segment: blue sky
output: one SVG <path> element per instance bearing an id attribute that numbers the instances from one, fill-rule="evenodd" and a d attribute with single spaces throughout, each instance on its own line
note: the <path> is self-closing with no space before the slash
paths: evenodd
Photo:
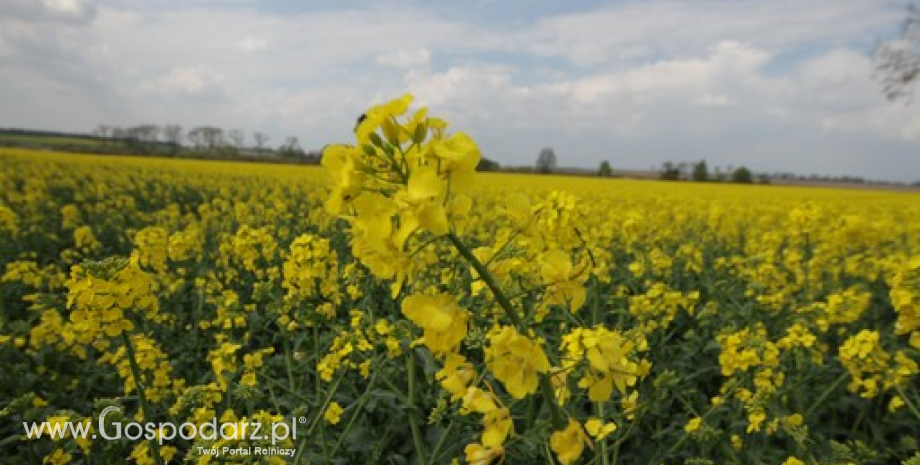
<path id="1" fill-rule="evenodd" d="M 873 76 L 871 49 L 877 39 L 893 38 L 905 13 L 906 2 L 875 0 L 665 0 L 590 2 L 477 0 L 466 2 L 395 0 L 340 2 L 232 0 L 2 0 L 0 8 L 0 125 L 86 132 L 100 124 L 126 126 L 148 123 L 215 126 L 269 134 L 269 145 L 280 145 L 287 136 L 297 136 L 305 150 L 349 140 L 355 117 L 369 105 L 410 92 L 423 105 L 477 139 L 485 155 L 506 165 L 532 165 L 542 147 L 553 146 L 562 165 L 595 168 L 604 159 L 617 168 L 644 169 L 669 161 L 707 160 L 710 165 L 746 165 L 757 171 L 789 171 L 909 181 L 920 180 L 920 108 L 915 104 L 886 102 Z"/>

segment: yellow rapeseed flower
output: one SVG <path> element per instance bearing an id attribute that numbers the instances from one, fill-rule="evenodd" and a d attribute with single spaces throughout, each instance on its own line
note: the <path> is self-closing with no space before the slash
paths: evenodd
<path id="1" fill-rule="evenodd" d="M 342 414 L 344 410 L 336 401 L 331 401 L 328 405 L 324 413 L 324 419 L 330 424 L 334 425 L 339 423 Z"/>
<path id="2" fill-rule="evenodd" d="M 445 294 L 429 295 L 415 294 L 406 298 L 402 304 L 402 313 L 414 323 L 424 329 L 424 343 L 436 356 L 443 356 L 457 350 L 467 333 L 468 312 L 457 304 L 452 296 Z"/>
<path id="3" fill-rule="evenodd" d="M 550 438 L 550 446 L 560 463 L 564 465 L 568 465 L 572 463 L 580 457 L 584 449 L 585 444 L 590 444 L 590 441 L 586 435 L 580 423 L 574 419 L 570 419 L 566 428 L 562 430 L 554 432 Z"/>
<path id="4" fill-rule="evenodd" d="M 538 384 L 538 374 L 547 372 L 550 368 L 549 362 L 540 344 L 536 341 L 520 334 L 516 329 L 510 326 L 506 326 L 497 329 L 489 336 L 490 345 L 485 349 L 485 358 L 488 368 L 514 398 L 520 399 L 536 391 Z"/>

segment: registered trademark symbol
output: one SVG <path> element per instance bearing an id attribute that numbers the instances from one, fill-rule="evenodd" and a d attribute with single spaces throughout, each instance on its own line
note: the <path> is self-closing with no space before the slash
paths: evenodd
<path id="1" fill-rule="evenodd" d="M 299 423 L 304 424 L 308 423 L 307 422 L 307 418 L 305 416 L 301 416 L 300 418 L 299 416 Z"/>

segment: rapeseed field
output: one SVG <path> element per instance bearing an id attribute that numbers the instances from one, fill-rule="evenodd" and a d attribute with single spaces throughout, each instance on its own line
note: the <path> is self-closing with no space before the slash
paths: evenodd
<path id="1" fill-rule="evenodd" d="M 905 193 L 477 173 L 481 153 L 471 136 L 412 106 L 408 96 L 371 108 L 350 142 L 325 148 L 322 167 L 112 157 L 0 149 L 0 456 L 9 463 L 210 463 L 565 464 L 920 464 L 920 195 Z M 81 425 L 87 434 L 66 430 L 52 438 L 51 427 Z M 41 438 L 28 425 L 48 425 Z M 264 424 L 258 436 L 243 425 Z M 203 434 L 211 421 L 221 434 Z"/>

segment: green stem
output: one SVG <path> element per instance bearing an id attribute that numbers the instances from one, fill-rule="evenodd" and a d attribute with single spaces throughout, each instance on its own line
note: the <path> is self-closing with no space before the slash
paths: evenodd
<path id="1" fill-rule="evenodd" d="M 566 422 L 560 407 L 555 400 L 555 396 L 549 376 L 544 373 L 539 376 L 539 387 L 543 395 L 550 406 L 550 410 L 553 427 L 556 429 L 560 429 L 566 427 Z"/>
<path id="2" fill-rule="evenodd" d="M 455 417 L 452 417 L 451 420 L 446 429 L 439 439 L 434 448 L 429 458 L 428 465 L 434 465 L 436 462 L 437 456 L 440 452 L 440 450 L 454 425 L 455 421 Z"/>
<path id="3" fill-rule="evenodd" d="M 291 391 L 287 385 L 281 381 L 275 380 L 273 375 L 266 374 L 263 370 L 254 372 L 264 381 L 267 383 L 266 385 L 270 390 L 272 385 L 280 389 L 293 396 L 300 401 L 310 405 L 312 408 L 314 402 L 309 398 L 299 393 L 300 392 Z"/>
<path id="4" fill-rule="evenodd" d="M 476 270 L 480 277 L 490 290 L 494 297 L 516 329 L 520 330 L 524 329 L 523 323 L 520 317 L 514 310 L 512 305 L 489 271 L 455 233 L 451 231 L 446 235 L 457 250 L 470 264 Z M 550 410 L 553 424 L 555 428 L 563 428 L 566 423 L 559 406 L 556 402 L 550 378 L 544 373 L 539 376 L 539 386 L 544 396 L 550 404 Z"/>
<path id="5" fill-rule="evenodd" d="M 318 332 L 318 325 L 315 321 L 312 326 L 313 352 L 315 354 L 321 354 L 320 347 L 320 340 Z M 318 372 L 315 372 L 315 392 L 320 393 L 322 388 L 322 381 Z"/>
<path id="6" fill-rule="evenodd" d="M 280 328 L 280 332 L 282 333 L 282 344 L 284 352 L 284 358 L 286 370 L 288 378 L 289 387 L 292 392 L 296 392 L 298 390 L 296 384 L 293 372 L 292 364 L 293 360 L 292 361 L 293 356 L 288 336 L 285 328 Z"/>
<path id="7" fill-rule="evenodd" d="M 509 238 L 505 242 L 503 245 L 498 248 L 486 262 L 484 266 L 487 266 L 499 256 L 513 241 L 521 232 L 516 229 Z"/>
<path id="8" fill-rule="evenodd" d="M 691 437 L 691 434 L 685 432 L 679 440 L 665 453 L 663 457 L 671 457 L 674 452 L 689 438 Z M 703 415 L 699 416 L 703 421 L 721 407 L 720 405 L 712 405 Z M 731 396 L 738 387 L 738 385 L 734 385 L 723 395 L 727 398 Z M 690 403 L 680 395 L 678 398 L 684 404 L 689 407 Z"/>
<path id="9" fill-rule="evenodd" d="M 608 452 L 606 438 L 598 439 L 598 452 L 600 456 L 600 465 L 609 465 L 608 456 Z M 599 419 L 603 422 L 605 419 L 604 402 L 596 402 L 597 411 L 597 415 Z"/>
<path id="10" fill-rule="evenodd" d="M 381 377 L 380 379 L 390 390 L 393 394 L 402 401 L 407 404 L 411 404 L 410 400 L 406 395 L 402 393 L 401 389 L 386 377 Z"/>
<path id="11" fill-rule="evenodd" d="M 335 380 L 320 406 L 318 412 L 315 416 L 308 429 L 304 438 L 305 439 L 312 437 L 312 433 L 315 428 L 324 417 L 326 409 L 327 409 L 341 381 L 344 377 L 344 374 L 340 374 Z"/>
<path id="12" fill-rule="evenodd" d="M 416 365 L 414 362 L 411 349 L 407 352 L 406 360 L 408 383 L 408 390 L 407 395 L 410 409 L 409 416 L 410 427 L 415 447 L 418 457 L 418 463 L 423 464 L 427 463 L 426 456 L 425 445 L 422 438 L 417 415 L 417 411 L 415 403 L 415 375 Z"/>
<path id="13" fill-rule="evenodd" d="M 804 414 L 804 418 L 808 418 L 810 415 L 842 382 L 846 380 L 849 375 L 850 374 L 845 372 L 830 386 L 826 389 Z"/>
<path id="14" fill-rule="evenodd" d="M 300 460 L 308 440 L 312 438 L 313 431 L 323 418 L 326 410 L 337 390 L 339 384 L 344 377 L 344 374 L 340 374 L 335 380 L 323 400 L 320 404 L 317 412 L 304 436 L 299 442 L 296 448 L 297 452 L 293 459 L 293 463 L 301 463 Z M 321 392 L 318 388 L 316 392 L 319 398 Z M 322 444 L 325 445 L 323 441 L 318 441 Z M 318 374 L 316 379 L 319 380 Z M 319 381 L 317 384 L 320 386 Z"/>
<path id="15" fill-rule="evenodd" d="M 200 341 L 201 337 L 200 332 L 199 322 L 203 319 L 201 310 L 202 310 L 204 303 L 204 293 L 203 289 L 199 289 L 197 303 L 192 312 L 191 321 L 189 324 L 191 326 L 193 339 L 193 345 L 196 354 L 201 352 Z M 202 364 L 204 359 L 200 357 L 196 357 L 195 363 L 197 372 L 201 372 L 205 369 Z"/>
<path id="16" fill-rule="evenodd" d="M 344 429 L 339 435 L 339 439 L 334 446 L 330 456 L 335 457 L 339 449 L 343 443 L 348 432 L 351 428 L 362 412 L 364 407 L 368 401 L 369 395 L 376 382 L 376 377 L 372 376 L 365 391 L 359 399 L 356 407 Z"/>
<path id="17" fill-rule="evenodd" d="M 904 391 L 901 386 L 895 384 L 895 388 L 901 398 L 908 407 L 911 412 L 920 420 L 920 410 L 913 404 Z"/>
<path id="18" fill-rule="evenodd" d="M 132 343 L 127 332 L 123 332 L 122 334 L 126 352 L 134 379 L 139 401 L 145 420 L 152 421 L 153 414 L 147 402 L 144 386 L 140 369 L 136 359 Z M 149 441 L 152 457 L 155 464 L 162 465 L 163 461 L 160 454 L 158 436 Z"/>
<path id="19" fill-rule="evenodd" d="M 621 438 L 616 441 L 614 445 L 614 452 L 613 463 L 615 464 L 619 463 L 619 458 L 620 448 L 623 443 L 630 437 L 632 432 L 635 428 L 638 421 L 638 407 L 636 407 L 634 411 L 635 417 L 631 420 L 625 420 L 629 422 L 629 425 L 625 432 L 621 436 Z"/>
<path id="20" fill-rule="evenodd" d="M 480 277 L 489 288 L 495 298 L 496 302 L 500 305 L 511 322 L 518 329 L 522 329 L 522 322 L 520 317 L 514 310 L 511 304 L 488 270 L 454 232 L 450 232 L 446 235 L 453 245 L 478 273 Z"/>

